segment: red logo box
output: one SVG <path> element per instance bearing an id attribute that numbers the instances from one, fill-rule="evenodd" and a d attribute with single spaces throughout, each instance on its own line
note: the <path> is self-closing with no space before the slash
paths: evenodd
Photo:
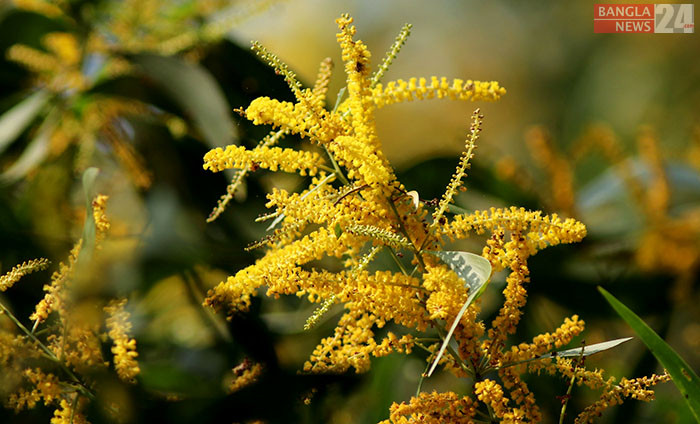
<path id="1" fill-rule="evenodd" d="M 594 33 L 654 33 L 655 26 L 654 4 L 594 4 Z"/>

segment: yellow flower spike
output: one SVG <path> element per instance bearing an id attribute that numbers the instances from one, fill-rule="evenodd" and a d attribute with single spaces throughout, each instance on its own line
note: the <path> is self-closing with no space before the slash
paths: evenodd
<path id="1" fill-rule="evenodd" d="M 105 237 L 111 226 L 105 212 L 106 208 L 106 203 L 109 197 L 105 195 L 98 194 L 92 202 L 92 212 L 96 227 L 95 244 L 97 248 L 101 248 L 101 242 Z"/>
<path id="2" fill-rule="evenodd" d="M 7 400 L 7 405 L 13 408 L 17 412 L 26 409 L 31 409 L 35 407 L 37 403 L 42 401 L 47 406 L 62 396 L 62 387 L 58 377 L 50 373 L 45 373 L 39 369 L 28 368 L 23 371 L 24 378 L 31 384 L 31 391 L 21 388 L 15 393 L 10 394 Z"/>
<path id="3" fill-rule="evenodd" d="M 466 144 L 464 152 L 461 157 L 459 164 L 439 203 L 438 207 L 433 215 L 433 222 L 431 226 L 434 227 L 439 224 L 448 206 L 452 201 L 454 196 L 462 184 L 462 180 L 466 175 L 466 171 L 470 166 L 470 161 L 473 156 L 473 152 L 476 147 L 476 142 L 480 135 L 483 116 L 477 107 L 471 117 L 471 127 L 465 143 Z"/>
<path id="4" fill-rule="evenodd" d="M 25 45 L 19 44 L 15 44 L 9 48 L 6 54 L 9 60 L 19 64 L 34 72 L 50 72 L 57 71 L 59 67 L 59 62 L 54 56 Z"/>
<path id="5" fill-rule="evenodd" d="M 376 357 L 382 357 L 394 352 L 409 354 L 412 352 L 415 342 L 414 337 L 410 335 L 405 335 L 400 338 L 390 331 L 387 335 L 372 353 Z"/>
<path id="6" fill-rule="evenodd" d="M 359 225 L 351 225 L 345 228 L 346 231 L 354 235 L 368 237 L 376 240 L 388 246 L 396 248 L 409 248 L 411 243 L 404 237 L 388 230 L 368 225 Z"/>
<path id="7" fill-rule="evenodd" d="M 404 24 L 391 47 L 387 53 L 382 63 L 372 77 L 370 87 L 374 88 L 382 78 L 384 74 L 397 56 L 410 34 L 412 28 L 412 24 Z"/>
<path id="8" fill-rule="evenodd" d="M 510 416 L 512 419 L 519 418 L 526 418 L 530 422 L 541 422 L 542 416 L 540 409 L 536 404 L 536 400 L 534 395 L 529 389 L 527 385 L 512 368 L 506 368 L 498 371 L 504 386 L 509 392 L 510 398 L 519 408 L 514 408 Z M 506 414 L 504 422 L 508 421 L 509 416 Z M 514 422 L 523 422 L 517 420 Z"/>
<path id="9" fill-rule="evenodd" d="M 346 280 L 346 284 L 351 286 L 343 291 L 342 301 L 348 302 L 347 308 L 359 309 L 367 311 L 377 318 L 377 324 L 392 321 L 408 328 L 415 328 L 421 331 L 425 330 L 429 324 L 429 320 L 424 309 L 416 295 L 421 289 L 418 279 L 401 274 L 387 271 L 378 271 L 374 273 L 365 272 L 358 274 L 356 278 Z"/>
<path id="10" fill-rule="evenodd" d="M 320 308 L 316 309 L 310 317 L 305 321 L 304 330 L 308 330 L 314 327 L 325 313 L 335 304 L 338 299 L 339 295 L 335 293 L 325 300 Z M 358 273 L 364 270 L 374 258 L 381 249 L 381 246 L 376 246 L 359 260 L 356 266 L 352 268 L 349 274 L 349 278 L 356 278 Z"/>
<path id="11" fill-rule="evenodd" d="M 440 233 L 446 235 L 451 239 L 460 239 L 468 237 L 471 233 L 482 234 L 487 231 L 502 230 L 522 233 L 523 238 L 522 242 L 531 255 L 548 246 L 552 246 L 562 243 L 571 243 L 581 241 L 586 234 L 586 227 L 582 223 L 570 218 L 562 221 L 556 214 L 550 216 L 544 215 L 539 211 L 528 211 L 523 208 L 512 207 L 507 209 L 493 208 L 486 211 L 477 211 L 471 214 L 455 216 L 451 222 L 445 224 L 439 228 Z M 500 260 L 506 259 L 501 257 Z M 503 268 L 495 268 L 499 270 Z"/>
<path id="12" fill-rule="evenodd" d="M 515 333 L 522 314 L 522 309 L 526 303 L 527 297 L 527 292 L 523 285 L 529 282 L 529 270 L 527 266 L 527 258 L 530 254 L 522 244 L 524 239 L 520 233 L 515 232 L 510 237 L 515 245 L 511 248 L 506 247 L 506 251 L 513 254 L 510 265 L 511 272 L 506 279 L 507 286 L 503 291 L 505 299 L 497 317 L 493 321 L 488 333 L 488 340 L 484 344 L 484 349 L 488 351 L 494 361 L 500 359 L 501 354 L 500 350 L 504 344 L 508 335 Z"/>
<path id="13" fill-rule="evenodd" d="M 336 20 L 340 31 L 336 37 L 342 50 L 342 58 L 345 63 L 346 79 L 348 98 L 341 109 L 349 110 L 353 128 L 352 135 L 358 142 L 371 148 L 382 163 L 388 165 L 383 155 L 376 131 L 374 117 L 374 104 L 371 98 L 371 83 L 369 65 L 371 55 L 364 42 L 352 40 L 356 30 L 352 24 L 353 19 L 346 14 Z"/>
<path id="14" fill-rule="evenodd" d="M 245 112 L 245 117 L 250 120 L 256 125 L 270 125 L 281 128 L 304 137 L 309 137 L 314 143 L 325 144 L 344 132 L 346 127 L 339 115 L 330 113 L 324 110 L 320 110 L 320 117 L 314 116 L 306 105 L 299 103 L 282 102 L 266 97 L 259 97 L 251 102 Z"/>
<path id="15" fill-rule="evenodd" d="M 469 80 L 453 79 L 450 85 L 445 77 L 439 78 L 432 76 L 429 85 L 426 78 L 410 78 L 408 82 L 401 79 L 388 82 L 385 86 L 379 83 L 372 89 L 371 94 L 372 100 L 378 108 L 397 103 L 418 100 L 438 98 L 438 99 L 447 98 L 454 100 L 485 101 L 496 101 L 506 94 L 506 90 L 495 81 L 486 82 Z"/>
<path id="16" fill-rule="evenodd" d="M 326 97 L 329 85 L 333 67 L 333 62 L 331 58 L 326 58 L 321 62 L 316 81 L 312 91 L 314 108 L 321 109 L 325 106 Z"/>
<path id="17" fill-rule="evenodd" d="M 315 175 L 318 171 L 318 167 L 325 163 L 324 159 L 316 152 L 294 150 L 285 148 L 261 146 L 249 151 L 244 146 L 229 145 L 225 149 L 217 148 L 210 151 L 205 155 L 203 168 L 216 172 L 231 168 L 246 169 L 253 167 L 258 167 L 275 171 L 279 170 L 292 173 L 297 171 L 302 175 Z"/>
<path id="18" fill-rule="evenodd" d="M 337 373 L 342 373 L 354 368 L 357 373 L 363 373 L 369 369 L 371 353 L 376 349 L 376 343 L 373 338 L 374 333 L 370 330 L 375 321 L 375 317 L 360 310 L 350 310 L 341 317 L 332 337 L 324 338 L 311 355 L 310 360 L 304 364 L 304 371 L 318 373 L 328 372 Z"/>
<path id="19" fill-rule="evenodd" d="M 271 250 L 254 264 L 240 271 L 215 287 L 209 293 L 205 303 L 213 307 L 226 306 L 236 311 L 246 311 L 250 304 L 250 296 L 254 294 L 257 289 L 264 284 L 296 287 L 294 278 L 296 274 L 296 267 L 316 259 L 321 259 L 326 253 L 330 256 L 340 257 L 349 249 L 343 242 L 348 238 L 343 235 L 340 239 L 324 228 L 320 228 L 315 232 L 278 249 Z"/>
<path id="20" fill-rule="evenodd" d="M 586 424 L 594 422 L 602 413 L 607 407 L 621 404 L 625 398 L 631 398 L 647 402 L 654 400 L 654 392 L 650 387 L 660 383 L 670 381 L 670 375 L 666 373 L 659 375 L 653 375 L 650 377 L 643 377 L 629 380 L 623 377 L 619 384 L 607 388 L 598 401 L 584 409 L 575 419 L 575 424 Z"/>
<path id="21" fill-rule="evenodd" d="M 41 258 L 27 261 L 15 266 L 9 271 L 0 277 L 0 293 L 10 288 L 25 275 L 48 268 L 50 261 L 47 259 Z"/>
<path id="22" fill-rule="evenodd" d="M 77 66 L 81 60 L 81 50 L 77 39 L 73 34 L 62 32 L 52 32 L 43 37 L 42 42 L 60 61 L 65 66 Z"/>
<path id="23" fill-rule="evenodd" d="M 47 0 L 13 0 L 14 5 L 19 9 L 31 11 L 50 17 L 55 18 L 64 15 L 63 11 L 56 3 L 60 4 L 63 2 L 55 2 Z"/>
<path id="24" fill-rule="evenodd" d="M 108 316 L 106 322 L 109 336 L 113 342 L 111 350 L 114 355 L 114 366 L 120 378 L 126 382 L 135 382 L 135 377 L 140 373 L 140 369 L 136 360 L 138 356 L 135 339 L 128 337 L 132 326 L 129 321 L 130 315 L 124 308 L 127 302 L 126 299 L 111 301 L 104 309 Z"/>
<path id="25" fill-rule="evenodd" d="M 583 332 L 585 328 L 585 322 L 579 319 L 578 315 L 574 315 L 570 318 L 566 318 L 563 324 L 553 333 L 544 333 L 534 337 L 531 344 L 523 343 L 517 346 L 512 346 L 510 351 L 504 353 L 501 359 L 501 364 L 505 364 L 533 359 L 552 350 L 569 344 L 575 337 Z M 514 367 L 524 372 L 525 364 Z M 530 368 L 531 372 L 534 369 Z"/>
<path id="26" fill-rule="evenodd" d="M 228 204 L 233 198 L 236 191 L 243 183 L 248 173 L 251 170 L 252 162 L 247 168 L 239 169 L 235 174 L 227 187 L 225 194 L 221 196 L 217 203 L 217 205 L 212 211 L 207 219 L 207 222 L 212 222 L 220 216 L 223 212 Z M 271 131 L 268 135 L 259 142 L 257 147 L 271 147 L 278 143 L 287 134 L 287 130 Z"/>
<path id="27" fill-rule="evenodd" d="M 292 91 L 298 102 L 302 102 L 304 98 L 302 94 L 302 85 L 298 80 L 295 73 L 283 62 L 275 55 L 270 52 L 257 41 L 253 41 L 251 48 L 254 52 L 264 60 L 268 65 L 274 69 L 276 73 L 283 76 L 286 82 Z"/>
<path id="28" fill-rule="evenodd" d="M 56 310 L 60 311 L 66 307 L 63 300 L 64 294 L 63 292 L 68 281 L 72 278 L 74 271 L 74 267 L 81 249 L 82 243 L 82 238 L 75 245 L 70 253 L 67 264 L 59 263 L 59 270 L 53 273 L 50 284 L 44 286 L 43 289 L 46 293 L 44 297 L 35 307 L 35 312 L 30 315 L 30 320 L 40 323 L 46 320 L 51 312 Z"/>
<path id="29" fill-rule="evenodd" d="M 360 185 L 364 184 L 373 185 L 390 189 L 389 185 L 395 178 L 392 171 L 372 146 L 356 138 L 347 136 L 338 136 L 328 147 L 340 165 L 347 168 L 348 178 L 356 180 Z"/>

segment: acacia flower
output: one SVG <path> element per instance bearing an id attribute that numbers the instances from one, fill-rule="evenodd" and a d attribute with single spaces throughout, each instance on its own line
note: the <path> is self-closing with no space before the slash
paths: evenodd
<path id="1" fill-rule="evenodd" d="M 135 339 L 128 337 L 132 327 L 129 321 L 130 314 L 124 308 L 126 304 L 126 299 L 111 301 L 104 309 L 108 316 L 106 321 L 106 325 L 109 331 L 108 333 L 113 342 L 111 350 L 114 356 L 114 366 L 120 378 L 125 381 L 134 383 L 136 375 L 140 374 L 140 369 L 136 360 L 138 356 Z"/>
<path id="2" fill-rule="evenodd" d="M 0 277 L 0 292 L 5 291 L 11 287 L 24 276 L 30 273 L 46 269 L 48 267 L 49 263 L 48 259 L 41 258 L 27 261 L 15 266 L 9 271 Z"/>

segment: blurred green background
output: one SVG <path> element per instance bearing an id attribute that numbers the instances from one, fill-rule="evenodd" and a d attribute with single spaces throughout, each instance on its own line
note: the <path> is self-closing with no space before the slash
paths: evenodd
<path id="1" fill-rule="evenodd" d="M 474 104 L 437 100 L 395 105 L 377 111 L 378 134 L 404 185 L 427 199 L 440 196 L 458 160 L 471 113 L 477 105 L 485 113 L 484 129 L 464 194 L 456 202 L 468 210 L 509 205 L 559 212 L 551 200 L 552 181 L 527 147 L 526 132 L 535 124 L 549 132 L 553 148 L 566 158 L 591 125 L 604 125 L 617 135 L 624 159 L 647 193 L 655 190 L 654 172 L 636 145 L 643 125 L 655 132 L 670 193 L 665 221 L 680 222 L 683 252 L 691 258 L 685 267 L 646 266 L 638 257 L 645 234 L 659 230 L 621 180 L 614 165 L 595 152 L 572 168 L 575 217 L 587 224 L 590 234 L 582 244 L 548 249 L 531 259 L 532 281 L 524 320 L 513 344 L 555 329 L 565 316 L 577 313 L 587 322 L 587 345 L 632 334 L 601 298 L 594 287 L 604 286 L 649 322 L 695 369 L 700 363 L 700 319 L 698 287 L 700 240 L 700 41 L 697 34 L 593 34 L 593 2 L 443 1 L 349 1 L 293 0 L 281 2 L 174 1 L 83 1 L 43 2 L 35 0 L 0 5 L 0 263 L 2 273 L 28 258 L 49 257 L 56 268 L 78 238 L 84 216 L 80 174 L 88 165 L 100 168 L 99 191 L 111 195 L 107 211 L 114 224 L 106 249 L 110 261 L 101 269 L 99 290 L 105 296 L 128 296 L 143 373 L 137 386 L 122 387 L 127 422 L 245 422 L 258 418 L 269 422 L 368 423 L 387 418 L 390 404 L 411 398 L 425 361 L 422 353 L 378 359 L 366 375 L 308 376 L 297 373 L 317 342 L 332 331 L 339 310 L 313 331 L 302 332 L 303 323 L 314 307 L 296 299 L 256 299 L 251 314 L 227 322 L 200 306 L 208 289 L 262 255 L 243 248 L 263 236 L 266 224 L 252 221 L 264 211 L 265 193 L 275 186 L 298 190 L 308 182 L 299 177 L 257 171 L 218 221 L 204 222 L 231 177 L 202 170 L 202 157 L 210 148 L 235 143 L 253 147 L 268 129 L 254 127 L 231 111 L 262 95 L 292 101 L 286 83 L 249 51 L 250 40 L 258 40 L 290 66 L 307 85 L 313 81 L 322 58 L 332 57 L 337 67 L 329 93 L 331 105 L 344 82 L 334 19 L 349 11 L 377 64 L 404 23 L 413 23 L 412 35 L 383 80 L 429 76 L 497 81 L 509 91 L 497 104 Z M 691 416 L 673 385 L 665 384 L 652 405 L 632 401 L 607 411 L 601 423 L 691 423 Z M 587 360 L 587 366 L 605 368 L 611 375 L 635 377 L 659 371 L 658 363 L 637 340 Z M 0 298 L 22 318 L 29 315 L 50 272 L 28 276 Z M 259 382 L 229 396 L 224 391 L 226 375 L 246 357 L 265 363 L 266 370 Z M 543 376 L 528 380 L 549 422 L 554 422 L 566 382 Z M 18 414 L 0 408 L 1 422 L 48 422 L 52 412 L 40 408 Z M 465 390 L 467 384 L 441 373 L 424 383 L 424 390 Z M 484 303 L 482 316 L 487 322 L 501 304 L 498 288 L 506 276 L 498 276 Z M 498 170 L 503 158 L 512 158 L 530 184 L 518 184 Z M 596 399 L 595 393 L 575 388 L 570 410 L 578 411 Z M 47 44 L 47 33 L 71 33 L 78 50 L 69 41 Z M 18 44 L 54 57 L 32 58 Z M 110 421 L 96 410 L 91 422 Z M 59 5 L 59 12 L 34 5 Z M 463 247 L 480 250 L 474 240 Z"/>

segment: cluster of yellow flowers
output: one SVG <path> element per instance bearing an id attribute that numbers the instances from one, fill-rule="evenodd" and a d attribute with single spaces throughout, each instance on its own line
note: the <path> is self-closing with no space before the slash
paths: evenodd
<path id="1" fill-rule="evenodd" d="M 205 303 L 233 314 L 247 310 L 256 291 L 265 286 L 268 296 L 295 295 L 323 305 L 319 313 L 328 310 L 329 303 L 342 303 L 345 309 L 332 335 L 321 340 L 304 366 L 306 372 L 366 372 L 373 358 L 394 352 L 409 353 L 417 347 L 428 352 L 430 362 L 444 341 L 445 329 L 458 319 L 454 333 L 457 349 L 450 347 L 440 361 L 449 372 L 474 380 L 474 397 L 452 393 L 420 393 L 408 403 L 394 404 L 388 422 L 472 422 L 476 418 L 506 422 L 540 421 L 541 413 L 521 373 L 547 367 L 567 377 L 566 359 L 541 356 L 567 344 L 584 330 L 584 323 L 576 315 L 566 320 L 558 330 L 535 337 L 532 342 L 506 348 L 506 337 L 514 335 L 527 299 L 528 257 L 549 246 L 580 241 L 586 234 L 585 226 L 575 220 L 517 208 L 493 209 L 448 217 L 451 202 L 467 171 L 483 117 L 477 109 L 466 142 L 466 151 L 441 201 L 421 201 L 415 191 L 409 191 L 398 181 L 381 148 L 374 121 L 374 110 L 384 105 L 417 99 L 446 98 L 465 100 L 497 100 L 506 92 L 498 83 L 441 79 L 437 78 L 391 82 L 384 87 L 370 73 L 370 53 L 363 41 L 356 41 L 353 20 L 346 14 L 337 19 L 339 42 L 345 64 L 347 98 L 330 111 L 324 107 L 330 68 L 324 60 L 314 89 L 303 89 L 293 73 L 273 55 L 254 43 L 254 50 L 286 78 L 297 101 L 283 102 L 265 97 L 254 100 L 241 114 L 255 124 L 270 125 L 277 130 L 269 135 L 278 139 L 287 134 L 297 134 L 312 141 L 312 151 L 268 148 L 270 137 L 253 150 L 235 146 L 210 151 L 205 157 L 204 168 L 216 171 L 233 167 L 241 168 L 226 196 L 230 196 L 244 173 L 258 167 L 312 175 L 310 187 L 298 194 L 276 189 L 268 196 L 271 212 L 260 220 L 276 218 L 270 228 L 280 225 L 270 237 L 257 244 L 267 247 L 263 257 L 210 290 Z M 461 316 L 460 310 L 471 294 L 457 273 L 431 253 L 441 251 L 446 239 L 460 239 L 483 233 L 491 234 L 482 253 L 495 271 L 509 269 L 502 308 L 488 330 L 478 318 L 479 302 L 472 303 Z M 606 396 L 649 398 L 641 393 L 662 378 L 653 378 L 647 383 L 604 386 Z M 400 271 L 368 270 L 368 265 L 380 248 L 394 257 Z M 344 267 L 338 272 L 315 268 L 311 261 L 335 257 Z M 404 327 L 405 334 L 380 334 L 386 323 Z M 394 57 L 406 37 L 403 31 L 380 70 Z M 599 380 L 579 378 L 579 382 L 600 388 Z M 497 378 L 485 377 L 497 371 Z"/>
<path id="2" fill-rule="evenodd" d="M 29 319 L 34 322 L 31 328 L 26 328 L 7 306 L 0 302 L 0 319 L 4 315 L 16 325 L 13 331 L 4 326 L 0 328 L 0 366 L 4 375 L 0 382 L 0 393 L 6 406 L 17 411 L 34 408 L 39 403 L 56 408 L 51 423 L 76 423 L 87 422 L 83 412 L 88 402 L 95 399 L 95 371 L 108 369 L 110 363 L 102 354 L 102 343 L 110 338 L 113 343 L 111 361 L 118 376 L 126 382 L 133 382 L 140 371 L 137 362 L 136 341 L 128 335 L 131 330 L 130 315 L 125 309 L 126 299 L 114 300 L 100 309 L 93 299 L 84 299 L 75 296 L 73 289 L 79 278 L 76 271 L 88 269 L 86 243 L 98 250 L 110 226 L 105 213 L 108 196 L 96 195 L 92 202 L 92 213 L 88 215 L 88 226 L 94 226 L 94 240 L 79 240 L 71 251 L 67 263 L 59 263 L 59 268 L 52 276 L 50 284 L 44 286 L 45 296 L 39 301 Z M 50 263 L 45 259 L 37 259 L 22 263 L 0 277 L 0 290 L 5 291 L 26 274 L 46 269 Z"/>

